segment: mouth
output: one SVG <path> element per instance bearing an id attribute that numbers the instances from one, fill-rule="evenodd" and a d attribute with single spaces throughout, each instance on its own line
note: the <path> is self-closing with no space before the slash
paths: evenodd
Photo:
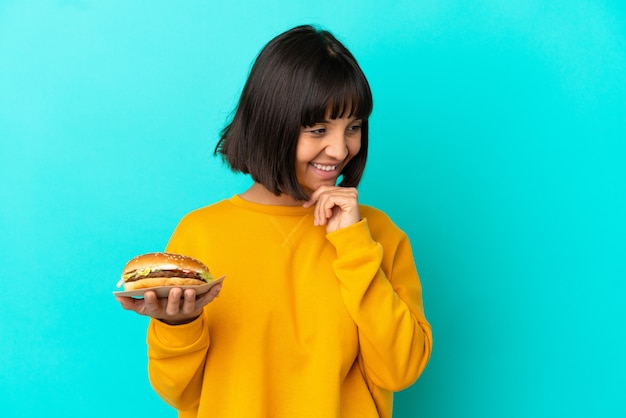
<path id="1" fill-rule="evenodd" d="M 338 167 L 338 165 L 337 164 L 333 165 L 329 165 L 316 163 L 311 163 L 311 165 L 317 169 L 322 171 L 329 172 L 335 171 Z"/>

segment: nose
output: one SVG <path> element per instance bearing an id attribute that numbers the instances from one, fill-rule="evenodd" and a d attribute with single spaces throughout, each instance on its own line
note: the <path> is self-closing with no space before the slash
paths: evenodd
<path id="1" fill-rule="evenodd" d="M 326 145 L 325 150 L 326 155 L 339 161 L 344 160 L 348 155 L 348 148 L 345 133 L 341 132 L 340 134 L 339 132 L 335 134 L 328 137 L 327 140 L 328 140 Z"/>

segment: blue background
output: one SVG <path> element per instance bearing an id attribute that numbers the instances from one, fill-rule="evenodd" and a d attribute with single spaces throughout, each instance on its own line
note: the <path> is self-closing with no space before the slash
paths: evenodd
<path id="1" fill-rule="evenodd" d="M 372 1 L 158 1 L 4 0 L 0 2 L 0 248 L 3 290 L 0 296 L 0 416 L 44 417 L 61 413 L 66 417 L 175 416 L 151 390 L 146 375 L 145 318 L 123 311 L 110 294 L 127 259 L 139 253 L 162 249 L 179 219 L 189 211 L 241 191 L 250 183 L 246 177 L 232 174 L 211 154 L 221 127 L 234 106 L 255 55 L 270 38 L 294 25 L 314 22 L 334 32 L 355 53 L 371 83 L 376 103 L 371 125 L 371 156 L 360 192 L 362 202 L 382 208 L 409 234 L 422 280 L 427 314 L 434 328 L 435 345 L 431 362 L 419 382 L 396 396 L 396 417 L 626 417 L 625 302 L 626 8 L 621 1 L 454 0 Z"/>

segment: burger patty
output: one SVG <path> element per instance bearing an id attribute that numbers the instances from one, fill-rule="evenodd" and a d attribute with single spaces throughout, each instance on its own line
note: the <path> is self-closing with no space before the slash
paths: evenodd
<path id="1" fill-rule="evenodd" d="M 206 281 L 200 274 L 195 272 L 183 270 L 158 270 L 152 271 L 146 275 L 134 275 L 128 278 L 126 281 L 127 282 L 137 281 L 142 279 L 159 277 L 159 278 L 163 277 L 170 278 L 174 277 L 179 278 L 184 278 L 195 279 L 203 281 Z M 135 272 L 131 273 L 134 274 Z"/>

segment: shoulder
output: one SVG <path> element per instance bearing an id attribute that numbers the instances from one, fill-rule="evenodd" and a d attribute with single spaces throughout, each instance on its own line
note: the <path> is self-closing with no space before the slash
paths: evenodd
<path id="1" fill-rule="evenodd" d="M 230 219 L 233 217 L 232 205 L 226 199 L 209 205 L 192 210 L 183 216 L 178 222 L 175 229 L 175 233 L 179 235 L 195 235 L 200 230 L 214 230 L 223 228 L 235 221 Z"/>
<path id="2" fill-rule="evenodd" d="M 168 251 L 177 253 L 188 254 L 195 254 L 194 250 L 200 247 L 204 248 L 216 236 L 223 236 L 233 224 L 230 213 L 228 199 L 210 205 L 193 210 L 183 216 L 176 226 L 170 238 L 168 245 Z"/>
<path id="3" fill-rule="evenodd" d="M 392 235 L 397 237 L 401 237 L 405 235 L 403 231 L 399 228 L 387 214 L 381 210 L 371 206 L 360 204 L 360 213 L 362 218 L 367 219 L 368 224 L 373 237 L 379 237 L 382 235 L 388 236 Z"/>
<path id="4" fill-rule="evenodd" d="M 359 207 L 362 216 L 374 219 L 379 219 L 391 222 L 390 217 L 386 213 L 381 210 L 374 207 L 368 205 L 360 204 Z"/>
<path id="5" fill-rule="evenodd" d="M 183 216 L 181 223 L 189 223 L 206 222 L 219 217 L 223 220 L 223 216 L 227 215 L 232 212 L 233 206 L 230 202 L 230 199 L 225 199 L 215 203 L 199 208 L 193 210 Z"/>
<path id="6" fill-rule="evenodd" d="M 360 205 L 360 213 L 362 218 L 367 218 L 370 224 L 374 223 L 376 224 L 391 225 L 396 226 L 390 217 L 386 213 L 381 210 L 371 206 L 365 205 Z"/>

